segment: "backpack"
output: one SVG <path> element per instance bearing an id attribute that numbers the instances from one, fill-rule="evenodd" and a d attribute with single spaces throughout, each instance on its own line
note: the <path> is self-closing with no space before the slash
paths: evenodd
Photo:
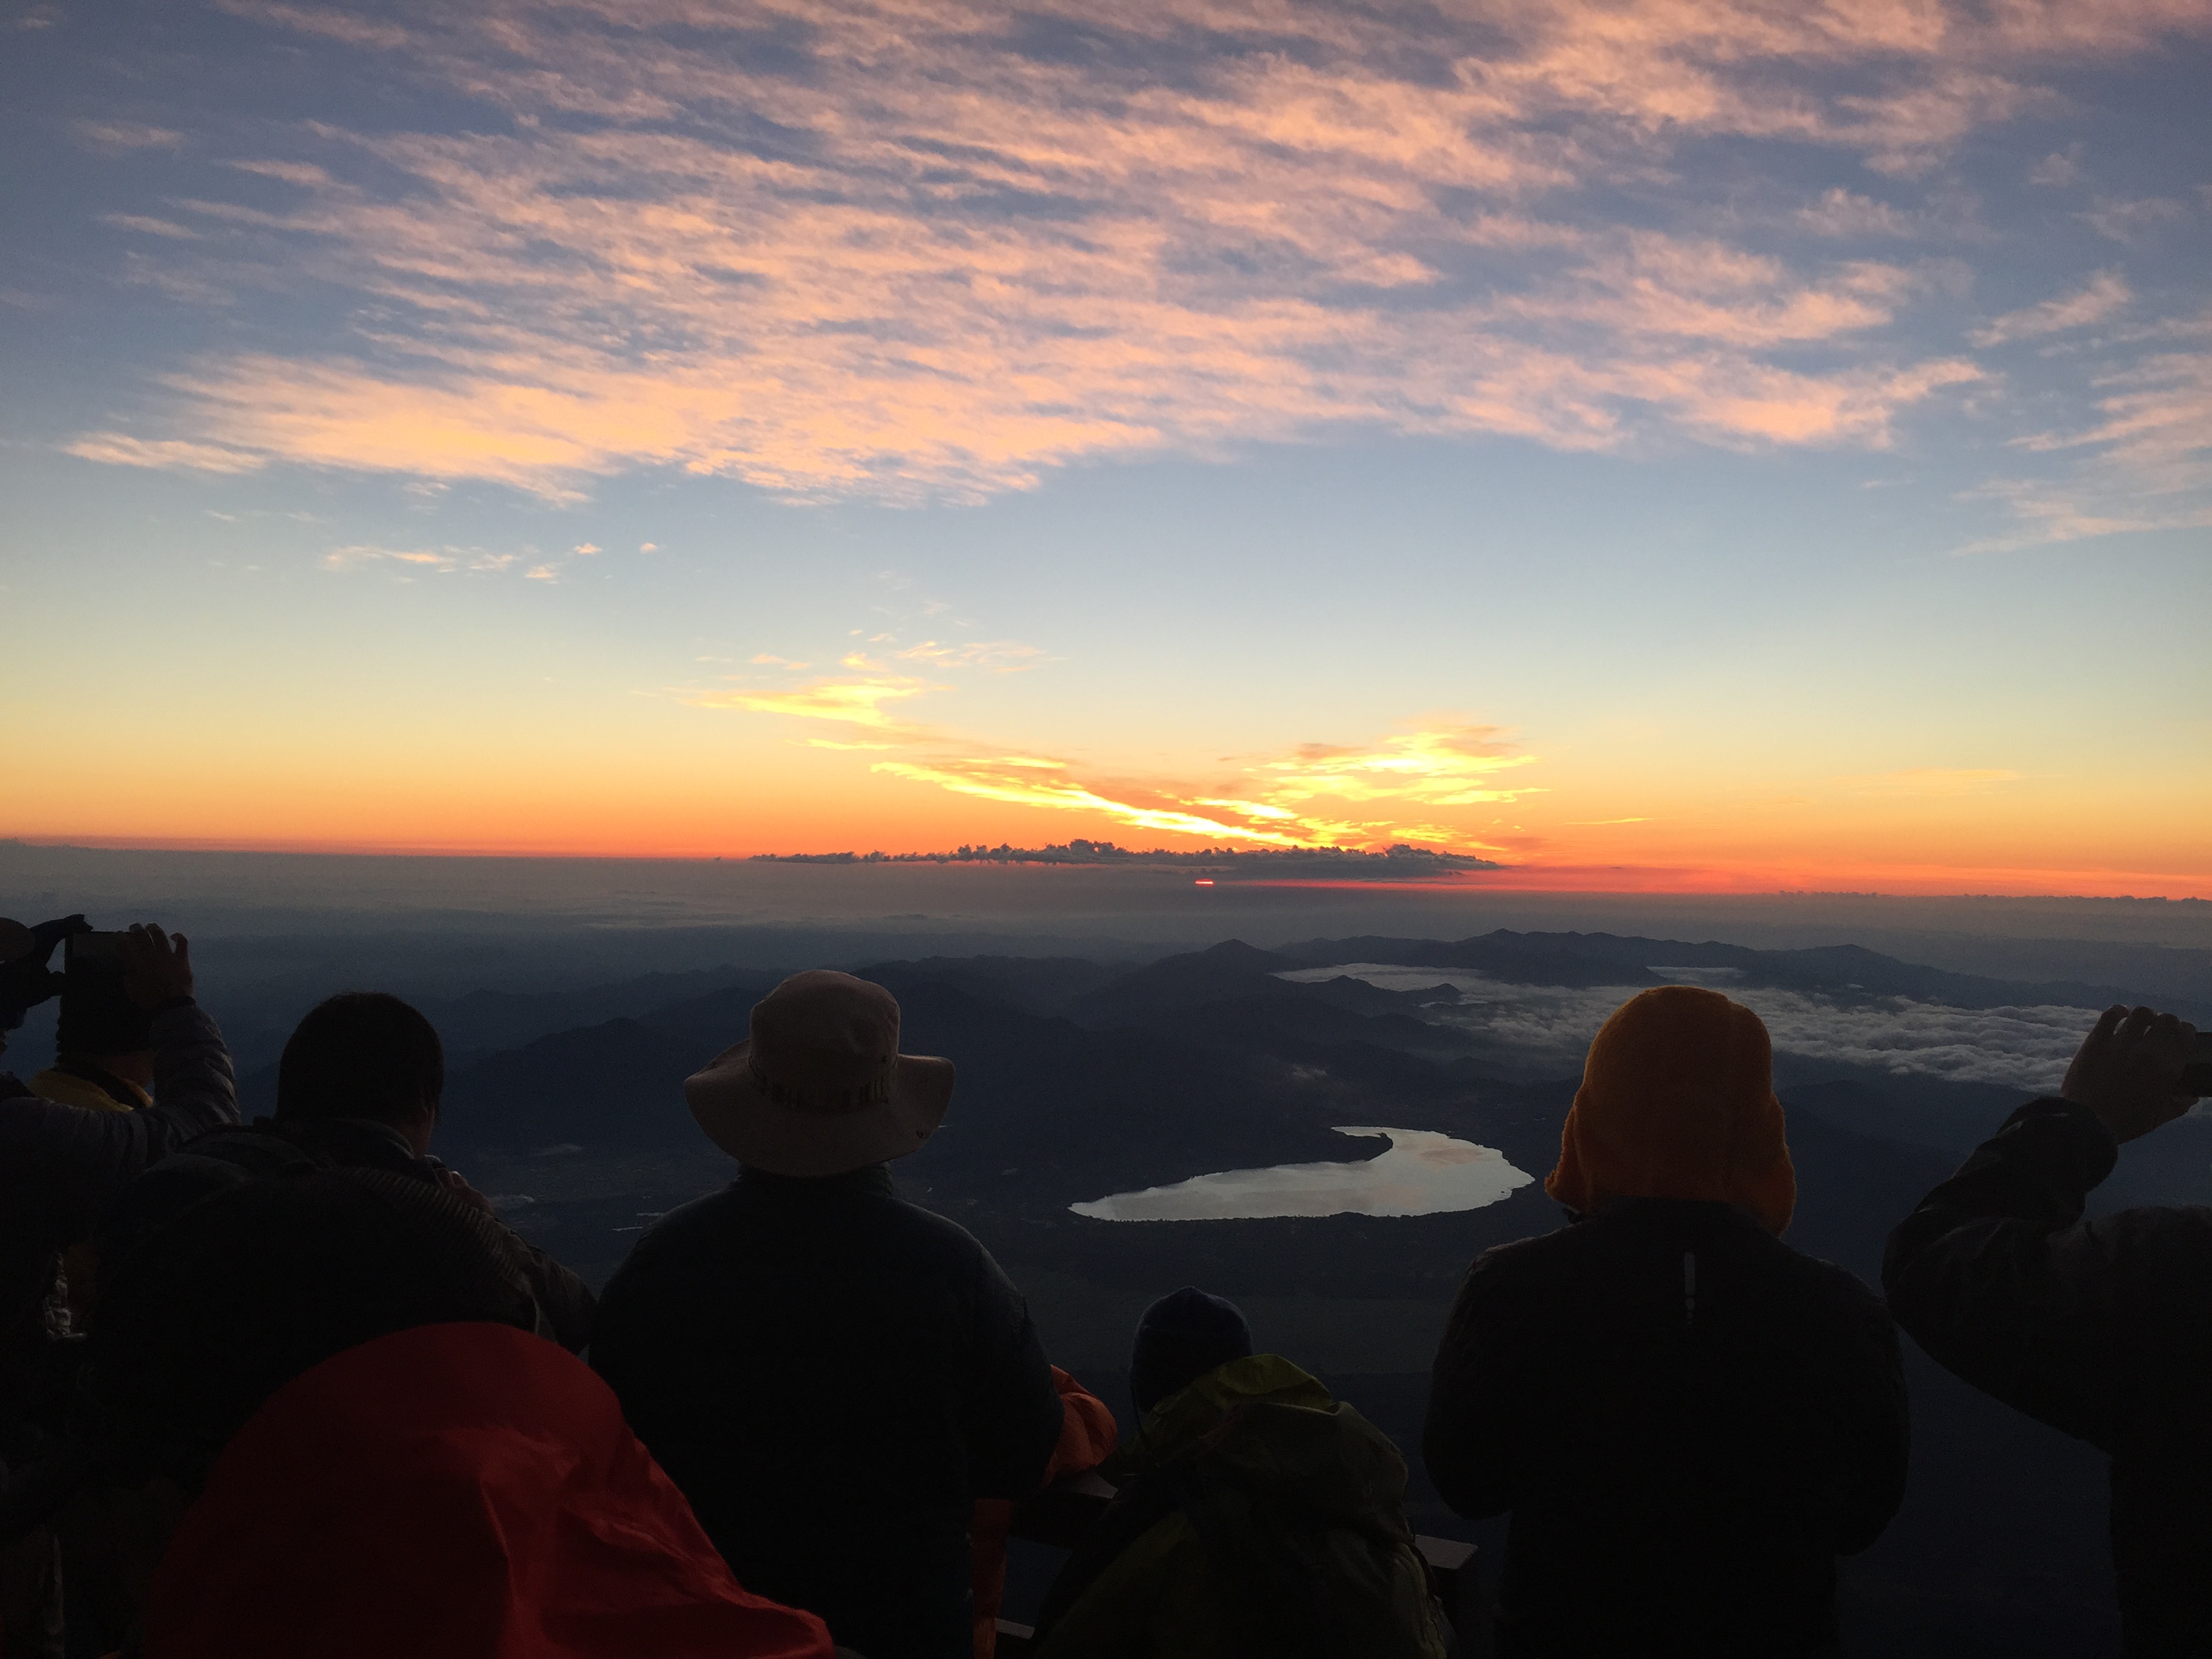
<path id="1" fill-rule="evenodd" d="M 1339 1404 L 1328 1411 L 1261 1401 L 1240 1406 L 1189 1452 L 1138 1474 L 1121 1489 L 1053 1586 L 1037 1620 L 1039 1641 L 1138 1538 L 1180 1512 L 1201 1547 L 1242 1659 L 1442 1659 L 1444 1645 L 1421 1559 L 1397 1504 L 1346 1504 L 1341 1480 L 1308 1495 L 1294 1475 L 1300 1462 L 1312 1468 L 1347 1457 L 1403 1464 L 1388 1442 L 1352 1408 Z"/>

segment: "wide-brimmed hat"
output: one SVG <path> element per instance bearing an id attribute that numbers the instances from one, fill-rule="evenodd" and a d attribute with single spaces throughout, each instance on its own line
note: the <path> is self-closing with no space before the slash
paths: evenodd
<path id="1" fill-rule="evenodd" d="M 779 1175 L 800 1177 L 831 1176 L 910 1154 L 924 1145 L 945 1115 L 956 1072 L 950 1060 L 899 1053 L 899 1004 L 883 987 L 833 970 L 808 970 L 785 980 L 752 1008 L 749 1038 L 724 1051 L 684 1083 L 686 1103 L 708 1139 L 744 1164 Z"/>

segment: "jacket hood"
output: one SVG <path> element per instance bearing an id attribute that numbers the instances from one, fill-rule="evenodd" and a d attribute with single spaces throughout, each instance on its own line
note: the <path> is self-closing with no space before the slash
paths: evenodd
<path id="1" fill-rule="evenodd" d="M 819 1620 L 747 1593 L 731 1575 L 681 1496 L 625 1426 L 613 1394 L 581 1363 L 553 1344 L 503 1325 L 454 1322 L 401 1330 L 338 1354 L 285 1385 L 230 1441 L 170 1540 L 149 1589 L 144 1659 L 611 1659 L 640 1653 L 682 1659 L 744 1653 L 757 1659 L 830 1659 L 831 1646 Z"/>
<path id="2" fill-rule="evenodd" d="M 1547 1193 L 1571 1210 L 1587 1215 L 1620 1198 L 1658 1198 L 1728 1203 L 1746 1208 L 1777 1237 L 1786 1230 L 1794 1211 L 1796 1185 L 1785 1139 L 1783 1109 L 1773 1091 L 1770 1036 L 1755 1012 L 1708 988 L 1676 985 L 1644 990 L 1612 1013 L 1591 1043 L 1581 1085 L 1562 1130 L 1560 1162 L 1544 1183 Z"/>
<path id="3" fill-rule="evenodd" d="M 1196 1459 L 1250 1494 L 1322 1521 L 1401 1529 L 1407 1466 L 1395 1445 L 1351 1406 L 1337 1401 L 1319 1381 L 1277 1354 L 1260 1354 L 1229 1362 L 1208 1372 L 1156 1406 L 1131 1442 L 1101 1469 L 1106 1478 L 1118 1480 L 1187 1458 Z"/>
<path id="4" fill-rule="evenodd" d="M 33 1094 L 52 1103 L 84 1109 L 120 1113 L 143 1109 L 151 1103 L 150 1097 L 123 1079 L 115 1080 L 131 1093 L 131 1099 L 120 1098 L 100 1083 L 55 1067 L 35 1073 L 29 1085 Z"/>

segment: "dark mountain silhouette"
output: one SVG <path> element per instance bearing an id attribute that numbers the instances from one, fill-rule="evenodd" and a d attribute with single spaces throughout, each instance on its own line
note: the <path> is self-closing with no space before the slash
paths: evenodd
<path id="1" fill-rule="evenodd" d="M 691 1147 L 700 1138 L 680 1093 L 683 1080 L 706 1058 L 690 1035 L 626 1018 L 544 1037 L 514 1051 L 469 1064 L 449 1078 L 438 1136 L 440 1149 L 520 1151 L 556 1145 L 631 1150 Z M 623 1127 L 618 1143 L 609 1133 L 616 1122 Z"/>
<path id="2" fill-rule="evenodd" d="M 1227 1295 L 1410 1309 L 1437 1324 L 1466 1264 L 1488 1246 L 1564 1224 L 1536 1182 L 1484 1209 L 1441 1216 L 1112 1224 L 1072 1214 L 1070 1203 L 1224 1169 L 1370 1157 L 1380 1146 L 1334 1133 L 1340 1123 L 1440 1130 L 1493 1147 L 1534 1176 L 1550 1170 L 1577 1079 L 1507 1075 L 1485 1036 L 1434 1016 L 1459 1000 L 1450 990 L 1387 991 L 1348 977 L 1293 984 L 1284 970 L 1362 960 L 1474 971 L 1527 984 L 1634 986 L 1694 969 L 1717 984 L 1784 986 L 1835 999 L 1909 997 L 1972 1007 L 2116 1000 L 2098 988 L 2020 984 L 1946 974 L 1861 950 L 1778 952 L 1608 935 L 1497 933 L 1456 942 L 1372 939 L 1317 941 L 1270 952 L 1236 941 L 1127 969 L 1073 959 L 944 958 L 885 963 L 865 971 L 901 998 L 905 1047 L 955 1059 L 959 1085 L 945 1130 L 894 1171 L 902 1190 L 975 1231 L 1021 1283 L 1085 1285 L 1135 1298 L 1194 1282 Z M 1917 1429 L 1913 1482 L 1903 1512 L 1880 1545 L 1843 1569 L 1846 1652 L 2041 1659 L 2112 1651 L 2116 1630 L 2105 1550 L 2101 1458 L 1959 1384 L 1907 1346 Z M 743 1033 L 750 1004 L 777 976 L 731 975 L 695 994 L 548 1034 L 455 1066 L 440 1146 L 464 1162 L 481 1157 L 542 1196 L 509 1214 L 555 1247 L 611 1262 L 657 1210 L 727 1177 L 732 1166 L 702 1142 L 680 1099 L 682 1078 Z M 1876 1282 L 1887 1230 L 2021 1098 L 2016 1091 L 1784 1054 L 1777 1065 L 1800 1190 L 1790 1243 Z M 2098 1206 L 2212 1197 L 2212 1123 L 2191 1121 L 2129 1146 Z M 1332 1382 L 1413 1453 L 1413 1513 L 1421 1528 L 1499 1541 L 1495 1526 L 1470 1527 L 1437 1505 L 1418 1466 L 1425 1377 L 1408 1371 L 1332 1374 Z M 663 1188 L 592 1198 L 591 1170 L 659 1158 Z M 583 1149 L 564 1160 L 526 1157 L 554 1145 Z"/>

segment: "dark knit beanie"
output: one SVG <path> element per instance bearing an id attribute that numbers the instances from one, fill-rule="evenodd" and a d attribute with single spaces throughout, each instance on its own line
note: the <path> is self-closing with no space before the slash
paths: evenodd
<path id="1" fill-rule="evenodd" d="M 1139 1416 L 1149 1413 L 1155 1405 L 1218 1366 L 1253 1353 L 1249 1328 L 1240 1310 L 1230 1301 L 1187 1285 L 1153 1303 L 1142 1316 L 1136 1334 L 1130 1362 L 1130 1389 Z"/>

